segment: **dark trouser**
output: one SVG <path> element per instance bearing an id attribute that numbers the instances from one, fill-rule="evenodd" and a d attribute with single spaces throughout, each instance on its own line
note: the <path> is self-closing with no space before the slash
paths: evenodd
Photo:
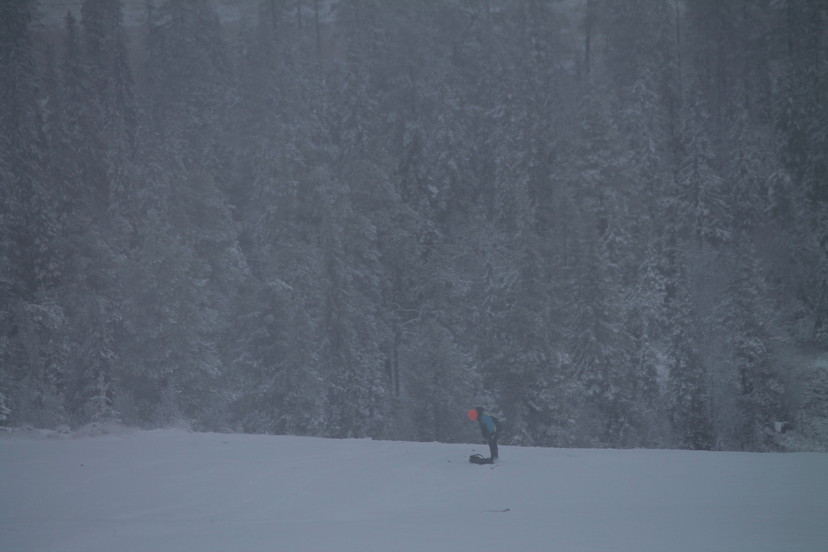
<path id="1" fill-rule="evenodd" d="M 498 459 L 497 435 L 495 434 L 488 439 L 488 444 L 490 451 L 490 456 L 493 462 Z"/>

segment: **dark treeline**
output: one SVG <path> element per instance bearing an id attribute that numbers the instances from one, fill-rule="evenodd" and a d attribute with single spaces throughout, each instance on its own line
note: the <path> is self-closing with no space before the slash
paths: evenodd
<path id="1" fill-rule="evenodd" d="M 152 427 L 184 420 L 197 429 L 447 441 L 475 438 L 462 413 L 477 404 L 494 407 L 506 426 L 506 442 L 529 445 L 771 450 L 825 446 L 828 436 L 828 5 L 818 0 L 424 0 L 413 2 L 366 0 L 264 0 L 239 20 L 222 19 L 211 0 L 152 0 L 126 22 L 120 0 L 85 0 L 56 26 L 44 24 L 44 10 L 64 9 L 33 0 L 3 0 L 0 11 L 0 425 L 52 426 L 109 421 Z"/>

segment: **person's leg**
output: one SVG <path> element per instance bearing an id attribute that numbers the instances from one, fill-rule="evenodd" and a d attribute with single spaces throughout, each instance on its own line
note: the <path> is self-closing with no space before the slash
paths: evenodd
<path id="1" fill-rule="evenodd" d="M 490 450 L 490 456 L 493 462 L 498 459 L 498 450 L 496 437 L 489 439 L 488 443 Z"/>

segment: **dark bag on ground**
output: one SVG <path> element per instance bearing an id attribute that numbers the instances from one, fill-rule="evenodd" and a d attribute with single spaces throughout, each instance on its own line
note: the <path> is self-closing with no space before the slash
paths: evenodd
<path id="1" fill-rule="evenodd" d="M 469 457 L 469 462 L 476 464 L 492 464 L 492 459 L 483 456 L 479 454 L 474 454 Z"/>

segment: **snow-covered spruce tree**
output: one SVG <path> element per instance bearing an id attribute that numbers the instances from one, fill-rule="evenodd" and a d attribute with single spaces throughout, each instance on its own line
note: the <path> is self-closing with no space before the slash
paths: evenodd
<path id="1" fill-rule="evenodd" d="M 222 377 L 232 398 L 228 405 L 229 423 L 245 432 L 301 435 L 318 434 L 322 429 L 320 423 L 324 383 L 318 375 L 318 348 L 316 331 L 304 306 L 303 288 L 272 277 L 268 283 L 255 278 L 248 279 L 234 308 L 232 330 L 232 338 L 225 346 L 225 363 L 230 367 Z"/>
<path id="2" fill-rule="evenodd" d="M 140 184 L 136 182 L 136 137 L 138 129 L 138 105 L 136 97 L 136 88 L 130 63 L 129 43 L 123 17 L 121 0 L 85 0 L 80 11 L 86 64 L 88 73 L 86 85 L 90 91 L 87 102 L 94 103 L 93 113 L 97 121 L 96 127 L 101 147 L 100 160 L 107 182 L 108 202 L 109 247 L 116 252 L 128 246 L 125 241 L 131 227 L 140 216 L 136 211 L 136 204 L 140 202 L 139 196 Z"/>
<path id="3" fill-rule="evenodd" d="M 511 254 L 506 256 L 513 263 L 505 275 L 514 274 L 515 280 L 505 280 L 506 287 L 500 290 L 499 311 L 493 310 L 502 340 L 488 345 L 498 347 L 497 354 L 504 356 L 501 362 L 493 367 L 500 372 L 500 384 L 496 388 L 515 443 L 524 444 L 563 446 L 577 442 L 576 425 L 585 397 L 578 393 L 579 382 L 568 370 L 568 341 L 573 306 L 573 275 L 579 270 L 578 253 L 572 254 L 576 261 L 565 267 L 555 261 L 547 240 L 527 228 L 505 242 Z M 578 240 L 573 240 L 573 249 L 578 250 Z"/>
<path id="4" fill-rule="evenodd" d="M 725 341 L 728 350 L 727 363 L 721 370 L 731 370 L 736 377 L 737 393 L 738 419 L 734 421 L 734 439 L 737 447 L 752 450 L 765 450 L 772 446 L 773 422 L 788 419 L 784 406 L 784 381 L 780 374 L 776 373 L 773 365 L 769 326 L 773 323 L 767 290 L 753 244 L 745 234 L 741 234 L 736 254 L 733 260 L 732 279 L 728 286 L 726 298 L 717 308 L 718 324 L 726 334 Z"/>
<path id="5" fill-rule="evenodd" d="M 549 289 L 545 286 L 546 276 L 544 263 L 538 250 L 541 244 L 535 223 L 535 202 L 530 196 L 528 167 L 518 154 L 509 163 L 507 150 L 528 144 L 520 138 L 508 132 L 511 141 L 506 148 L 499 148 L 501 157 L 494 184 L 496 189 L 493 225 L 489 228 L 496 234 L 486 238 L 488 253 L 485 266 L 486 286 L 481 300 L 486 307 L 481 313 L 481 324 L 488 334 L 479 345 L 483 360 L 481 371 L 487 388 L 496 394 L 504 415 L 509 419 L 513 442 L 524 444 L 536 444 L 531 428 L 529 403 L 533 390 L 542 386 L 550 360 Z"/>
<path id="6" fill-rule="evenodd" d="M 138 242 L 123 267 L 122 282 L 130 292 L 125 299 L 125 326 L 122 341 L 124 359 L 129 361 L 130 371 L 124 375 L 134 381 L 127 387 L 132 395 L 132 400 L 144 404 L 136 413 L 140 419 L 152 418 L 163 392 L 169 401 L 175 400 L 175 410 L 168 407 L 162 418 L 175 415 L 206 424 L 220 424 L 221 405 L 226 399 L 217 383 L 221 372 L 221 355 L 218 347 L 227 330 L 228 309 L 245 277 L 246 265 L 236 246 L 236 231 L 224 196 L 211 175 L 201 171 L 185 172 L 161 169 L 143 171 L 146 186 L 145 222 L 135 230 Z M 170 167 L 169 160 L 162 157 L 157 167 Z M 165 418 L 161 423 L 173 421 Z"/>
<path id="7" fill-rule="evenodd" d="M 38 240 L 36 233 L 38 203 L 43 192 L 40 188 L 43 184 L 40 169 L 44 155 L 41 131 L 41 113 L 38 105 L 39 93 L 36 52 L 33 35 L 37 2 L 26 0 L 16 0 L 4 3 L 0 10 L 0 70 L 3 78 L 0 87 L 0 177 L 2 181 L 4 235 L 8 241 L 9 267 L 17 267 L 18 273 L 14 278 L 14 294 L 22 298 L 34 292 L 39 281 L 37 274 L 42 266 L 36 251 Z"/>
<path id="8" fill-rule="evenodd" d="M 116 351 L 115 337 L 121 320 L 119 301 L 122 296 L 117 283 L 120 257 L 116 252 L 122 250 L 128 230 L 119 217 L 126 213 L 116 206 L 126 203 L 123 193 L 136 119 L 131 76 L 129 70 L 119 2 L 100 2 L 88 0 L 82 4 L 80 33 L 71 13 L 67 15 L 64 52 L 61 66 L 63 83 L 61 127 L 53 129 L 54 150 L 58 153 L 54 170 L 64 191 L 57 196 L 62 208 L 64 260 L 61 264 L 61 277 L 57 292 L 67 318 L 67 406 L 77 422 L 118 417 L 112 405 L 117 389 L 119 360 Z"/>
<path id="9" fill-rule="evenodd" d="M 578 253 L 578 279 L 573 284 L 572 304 L 568 307 L 572 316 L 567 325 L 568 338 L 567 349 L 571 358 L 573 373 L 583 390 L 586 409 L 580 413 L 579 421 L 589 433 L 588 437 L 591 441 L 582 444 L 594 446 L 628 446 L 635 443 L 637 428 L 632 426 L 635 419 L 632 388 L 635 384 L 629 337 L 624 325 L 623 298 L 609 268 L 613 265 L 603 244 L 584 242 Z"/>
<path id="10" fill-rule="evenodd" d="M 525 234 L 499 236 L 496 240 L 488 236 L 484 262 L 478 282 L 469 295 L 472 304 L 473 326 L 471 330 L 475 336 L 475 350 L 484 387 L 497 397 L 498 406 L 509 423 L 509 440 L 517 444 L 547 444 L 549 437 L 547 423 L 552 422 L 547 416 L 554 406 L 545 404 L 539 400 L 540 393 L 551 386 L 559 367 L 553 358 L 553 343 L 561 339 L 552 332 L 554 327 L 550 322 L 550 297 L 545 285 L 542 261 L 534 250 L 537 246 L 537 240 L 527 228 Z"/>
<path id="11" fill-rule="evenodd" d="M 679 217 L 685 239 L 694 239 L 701 243 L 712 243 L 717 244 L 727 241 L 730 237 L 730 214 L 727 208 L 725 192 L 725 183 L 719 173 L 715 157 L 705 124 L 708 119 L 707 112 L 699 97 L 689 99 L 684 112 L 681 131 L 682 149 L 673 189 L 677 202 L 678 210 L 676 214 Z"/>
<path id="12" fill-rule="evenodd" d="M 605 35 L 606 49 L 593 54 L 591 81 L 611 83 L 605 92 L 615 98 L 614 118 L 624 158 L 619 164 L 624 170 L 622 201 L 614 201 L 614 216 L 626 229 L 620 250 L 624 256 L 616 256 L 624 296 L 626 319 L 624 323 L 631 340 L 630 354 L 631 368 L 631 417 L 641 443 L 667 442 L 664 419 L 663 374 L 659 375 L 659 366 L 663 364 L 667 324 L 665 308 L 667 285 L 664 263 L 665 194 L 669 192 L 675 169 L 674 133 L 677 127 L 680 102 L 680 65 L 674 7 L 661 1 L 644 0 L 606 5 L 600 20 L 593 22 L 593 31 Z"/>
<path id="13" fill-rule="evenodd" d="M 748 232 L 749 235 L 756 236 L 758 231 L 781 222 L 770 219 L 773 215 L 770 203 L 778 179 L 787 177 L 778 158 L 772 135 L 767 128 L 750 124 L 747 113 L 743 111 L 736 120 L 729 134 L 730 151 L 724 169 L 724 176 L 728 185 L 727 202 L 730 208 L 733 233 Z M 779 229 L 786 227 L 790 223 L 784 223 Z"/>
<path id="14" fill-rule="evenodd" d="M 828 198 L 825 182 L 828 177 L 828 156 L 825 152 L 828 147 L 828 109 L 825 105 L 825 91 L 828 83 L 828 55 L 825 48 L 828 43 L 828 11 L 822 3 L 803 0 L 788 0 L 774 5 L 776 26 L 774 35 L 777 49 L 784 53 L 781 60 L 783 70 L 774 104 L 774 122 L 781 135 L 781 158 L 792 179 L 792 186 L 803 193 L 805 200 L 797 211 L 797 225 L 800 229 L 800 243 L 807 244 L 800 255 L 796 255 L 796 262 L 804 268 L 806 281 L 801 284 L 799 293 L 813 323 L 812 339 L 823 348 L 828 341 L 828 282 L 824 268 L 828 263 L 828 237 L 828 226 L 825 215 Z"/>
<path id="15" fill-rule="evenodd" d="M 4 393 L 0 390 L 0 426 L 6 425 L 9 420 L 11 416 L 12 412 L 8 405 L 9 402 Z"/>
<path id="16" fill-rule="evenodd" d="M 89 68 L 90 87 L 96 98 L 97 113 L 100 118 L 100 130 L 110 154 L 106 158 L 109 180 L 117 180 L 119 164 L 125 163 L 134 143 L 137 119 L 132 72 L 129 66 L 127 38 L 123 23 L 121 0 L 85 0 L 81 8 L 81 23 L 83 27 L 84 42 Z"/>
<path id="17" fill-rule="evenodd" d="M 54 296 L 57 262 L 60 255 L 59 239 L 61 214 L 51 194 L 49 147 L 45 134 L 46 122 L 42 107 L 48 102 L 38 78 L 38 58 L 34 35 L 37 2 L 17 0 L 0 5 L 0 236 L 0 367 L 0 384 L 9 402 L 6 407 L 11 411 L 10 423 L 28 422 L 51 426 L 65 420 L 62 389 L 63 313 Z"/>
<path id="18" fill-rule="evenodd" d="M 471 364 L 471 357 L 461 349 L 450 330 L 429 316 L 406 333 L 404 345 L 399 348 L 401 370 L 405 376 L 402 386 L 402 403 L 408 418 L 402 421 L 402 427 L 409 427 L 409 437 L 421 441 L 438 441 L 442 442 L 463 441 L 468 434 L 464 418 L 458 415 L 462 410 L 462 405 L 472 404 L 475 397 L 474 389 L 476 382 Z"/>
<path id="19" fill-rule="evenodd" d="M 667 303 L 670 285 L 665 255 L 665 239 L 661 238 L 651 238 L 637 276 L 637 283 L 627 296 L 628 313 L 627 324 L 629 333 L 634 341 L 632 358 L 639 381 L 634 388 L 636 410 L 641 437 L 641 446 L 662 446 L 672 444 L 667 415 L 667 390 L 668 376 L 665 365 L 665 352 L 668 348 L 670 326 Z"/>
<path id="20" fill-rule="evenodd" d="M 607 2 L 601 7 L 600 16 L 593 15 L 593 27 L 598 29 L 604 36 L 606 43 L 605 47 L 592 54 L 598 58 L 593 61 L 593 78 L 601 78 L 601 72 L 616 86 L 615 92 L 623 99 L 625 105 L 633 105 L 632 93 L 643 82 L 649 81 L 648 86 L 664 103 L 661 107 L 668 107 L 667 102 L 676 100 L 667 94 L 676 83 L 676 54 L 674 12 L 669 3 L 658 0 L 635 0 L 621 3 Z M 646 114 L 647 118 L 658 117 L 658 110 Z"/>
<path id="21" fill-rule="evenodd" d="M 494 395 L 508 423 L 510 441 L 519 444 L 551 444 L 566 438 L 571 402 L 551 404 L 562 378 L 559 356 L 564 315 L 562 291 L 566 290 L 560 262 L 566 258 L 567 236 L 565 229 L 573 215 L 562 208 L 566 180 L 557 177 L 555 161 L 563 154 L 565 140 L 561 138 L 564 89 L 572 81 L 559 66 L 562 57 L 558 33 L 553 31 L 559 23 L 554 5 L 540 2 L 505 5 L 494 26 L 492 15 L 484 12 L 477 31 L 496 37 L 502 47 L 488 52 L 485 41 L 477 47 L 481 55 L 490 56 L 492 69 L 477 69 L 482 73 L 490 73 L 491 85 L 480 91 L 471 79 L 463 93 L 483 116 L 474 118 L 470 128 L 473 148 L 470 182 L 459 182 L 457 197 L 464 188 L 477 204 L 468 232 L 473 238 L 474 250 L 482 253 L 476 266 L 478 285 L 471 296 L 476 324 L 471 335 L 476 335 L 474 346 L 485 388 Z M 564 222 L 557 217 L 564 212 Z"/>
<path id="22" fill-rule="evenodd" d="M 762 25 L 743 17 L 753 10 L 750 5 L 762 2 L 718 2 L 714 0 L 695 0 L 685 4 L 681 14 L 681 29 L 683 34 L 682 53 L 686 59 L 684 74 L 686 89 L 685 99 L 690 101 L 690 108 L 694 104 L 706 105 L 706 130 L 708 139 L 714 151 L 718 152 L 725 145 L 727 127 L 734 114 L 734 110 L 745 102 L 744 89 L 739 82 L 744 80 L 746 70 L 751 66 L 743 58 L 749 51 L 744 42 L 751 32 L 758 32 Z"/>
<path id="23" fill-rule="evenodd" d="M 598 427 L 595 441 L 630 446 L 638 442 L 641 432 L 652 434 L 642 427 L 643 419 L 638 403 L 640 389 L 655 387 L 652 370 L 640 370 L 635 340 L 629 332 L 637 327 L 631 320 L 631 284 L 635 281 L 642 250 L 631 233 L 640 223 L 635 215 L 637 201 L 633 167 L 629 162 L 629 152 L 611 107 L 619 99 L 609 94 L 603 86 L 593 85 L 586 90 L 581 106 L 578 137 L 572 148 L 570 162 L 573 198 L 579 205 L 576 231 L 577 239 L 571 253 L 575 268 L 570 285 L 572 301 L 567 308 L 571 317 L 567 327 L 570 334 L 568 349 L 574 369 L 587 392 L 587 403 L 592 411 L 584 420 L 591 419 Z"/>
<path id="24" fill-rule="evenodd" d="M 322 271 L 319 276 L 324 284 L 319 324 L 321 372 L 325 382 L 324 419 L 327 434 L 336 437 L 381 437 L 387 429 L 388 384 L 382 375 L 384 363 L 383 341 L 385 328 L 377 310 L 379 303 L 378 266 L 370 246 L 374 238 L 373 229 L 351 203 L 347 184 L 334 177 L 319 183 L 325 189 L 323 199 L 326 203 L 321 229 L 322 251 Z"/>
<path id="25" fill-rule="evenodd" d="M 231 318 L 230 327 L 219 340 L 223 362 L 228 368 L 222 378 L 233 397 L 229 405 L 230 424 L 245 431 L 308 434 L 323 433 L 321 418 L 324 387 L 320 374 L 318 299 L 322 293 L 319 229 L 322 219 L 322 197 L 317 176 L 329 159 L 319 115 L 324 105 L 324 89 L 315 69 L 295 39 L 294 21 L 285 14 L 286 4 L 266 3 L 257 25 L 240 31 L 236 79 L 238 100 L 232 107 L 234 125 L 230 129 L 234 170 L 226 176 L 228 195 L 238 227 L 239 247 L 249 268 L 240 286 L 239 300 L 227 305 Z"/>
<path id="26" fill-rule="evenodd" d="M 797 437 L 801 436 L 808 449 L 824 450 L 828 448 L 828 368 L 824 361 L 814 363 L 804 378 L 801 395 L 797 398 L 801 401 L 798 406 L 798 410 L 794 429 Z"/>
<path id="27" fill-rule="evenodd" d="M 178 416 L 207 425 L 220 424 L 221 405 L 226 400 L 216 382 L 221 370 L 219 337 L 225 335 L 228 311 L 247 268 L 237 246 L 239 232 L 232 218 L 226 195 L 226 169 L 232 166 L 222 142 L 229 76 L 224 46 L 220 36 L 218 18 L 207 2 L 166 2 L 150 15 L 145 73 L 144 118 L 136 140 L 136 148 L 143 161 L 138 177 L 143 184 L 134 207 L 142 216 L 136 218 L 130 244 L 133 249 L 125 266 L 123 280 L 132 286 L 124 304 L 130 321 L 121 340 L 126 363 L 136 368 L 125 375 L 136 384 L 129 387 L 135 416 L 165 423 Z M 144 348 L 152 348 L 152 354 L 139 355 Z M 164 412 L 157 410 L 165 400 Z"/>
<path id="28" fill-rule="evenodd" d="M 828 110 L 825 106 L 825 90 L 828 83 L 828 53 L 826 55 L 828 10 L 822 3 L 805 0 L 788 0 L 774 4 L 777 24 L 775 35 L 777 48 L 785 53 L 781 60 L 783 69 L 775 102 L 775 123 L 781 132 L 782 146 L 782 158 L 796 182 L 804 187 L 810 200 L 825 202 L 828 198 L 824 184 L 828 169 L 825 151 L 828 146 L 828 134 L 825 130 L 825 125 L 828 120 Z"/>
<path id="29" fill-rule="evenodd" d="M 326 382 L 325 421 L 327 433 L 334 436 L 381 436 L 386 434 L 390 425 L 389 408 L 393 385 L 387 374 L 387 360 L 395 339 L 392 317 L 383 312 L 383 293 L 388 289 L 389 277 L 378 254 L 378 227 L 388 227 L 388 202 L 397 196 L 394 187 L 394 160 L 389 154 L 381 119 L 375 109 L 384 93 L 378 58 L 373 52 L 385 50 L 384 9 L 378 3 L 339 4 L 336 14 L 341 26 L 345 57 L 327 81 L 326 94 L 328 100 L 320 111 L 324 134 L 319 138 L 326 154 L 311 178 L 320 196 L 321 224 L 317 233 L 321 254 L 320 284 L 323 290 L 318 322 L 321 344 L 321 373 Z"/>
<path id="30" fill-rule="evenodd" d="M 681 448 L 704 450 L 714 448 L 715 442 L 711 420 L 710 398 L 705 367 L 697 351 L 698 346 L 696 314 L 691 304 L 683 274 L 682 261 L 679 256 L 676 267 L 677 272 L 672 278 L 669 287 L 667 304 L 670 336 L 665 353 L 668 371 L 667 407 L 671 424 L 675 445 Z"/>
<path id="31" fill-rule="evenodd" d="M 48 50 L 42 86 L 35 77 L 36 55 L 19 44 L 13 47 L 6 43 L 2 46 L 5 75 L 16 66 L 18 82 L 6 83 L 0 87 L 15 86 L 33 95 L 27 99 L 11 93 L 12 103 L 4 103 L 3 108 L 22 110 L 16 116 L 22 118 L 13 124 L 3 125 L 0 137 L 7 146 L 0 155 L 0 189 L 0 210 L 2 273 L 0 318 L 4 329 L 0 342 L 0 393 L 7 392 L 3 402 L 4 422 L 17 424 L 26 423 L 47 428 L 70 421 L 66 398 L 66 382 L 72 376 L 67 369 L 67 321 L 57 288 L 66 273 L 66 260 L 71 254 L 65 234 L 66 204 L 72 193 L 66 186 L 66 179 L 57 168 L 59 161 L 54 153 L 64 137 L 59 112 L 62 93 L 57 65 L 52 52 Z M 4 23 L 26 25 L 24 18 L 10 16 Z M 26 110 L 30 110 L 32 127 L 28 129 L 24 123 Z M 17 29 L 22 40 L 26 40 L 25 25 Z M 25 2 L 18 2 L 16 8 L 26 10 Z M 40 167 L 27 167 L 27 159 Z M 8 123 L 7 113 L 3 113 L 3 120 Z"/>
<path id="32" fill-rule="evenodd" d="M 216 365 L 192 350 L 210 346 L 200 335 L 202 326 L 209 321 L 200 317 L 199 306 L 203 300 L 199 295 L 202 288 L 191 276 L 193 253 L 169 221 L 159 197 L 148 197 L 155 205 L 144 212 L 145 222 L 135 230 L 139 245 L 132 249 L 119 278 L 127 293 L 123 299 L 124 325 L 118 337 L 119 356 L 128 368 L 123 374 L 120 382 L 123 392 L 121 411 L 125 422 L 150 425 L 167 424 L 184 417 L 179 399 L 185 383 L 197 383 L 196 375 L 200 370 L 216 371 Z M 146 192 L 167 186 L 153 184 L 155 179 L 161 177 L 144 172 Z M 162 403 L 165 399 L 166 404 L 162 413 Z"/>
<path id="33" fill-rule="evenodd" d="M 166 0 L 150 11 L 146 40 L 146 76 L 145 105 L 154 130 L 171 151 L 187 164 L 197 164 L 211 172 L 221 165 L 222 153 L 219 140 L 228 106 L 231 73 L 218 16 L 208 0 Z"/>

